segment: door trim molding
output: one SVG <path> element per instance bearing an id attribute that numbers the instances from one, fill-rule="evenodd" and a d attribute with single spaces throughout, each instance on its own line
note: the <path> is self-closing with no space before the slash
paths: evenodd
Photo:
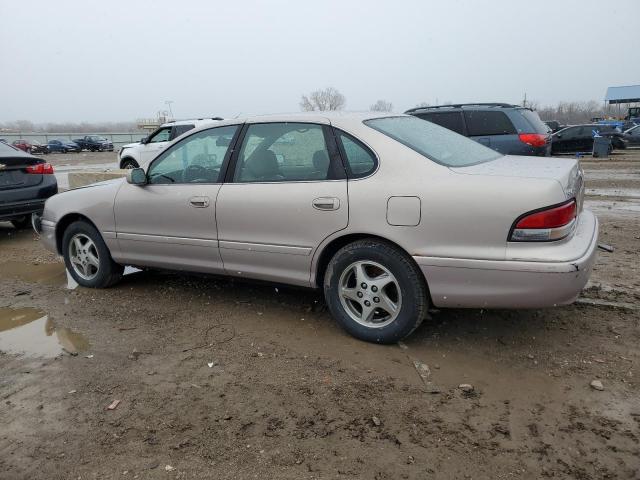
<path id="1" fill-rule="evenodd" d="M 208 247 L 218 248 L 218 240 L 181 237 L 141 234 L 125 233 L 118 232 L 116 237 L 120 240 L 138 241 L 154 243 L 185 245 Z"/>
<path id="2" fill-rule="evenodd" d="M 297 255 L 308 256 L 313 252 L 311 247 L 266 244 L 221 240 L 218 242 L 219 248 L 224 249 L 240 250 L 256 252 Z"/>

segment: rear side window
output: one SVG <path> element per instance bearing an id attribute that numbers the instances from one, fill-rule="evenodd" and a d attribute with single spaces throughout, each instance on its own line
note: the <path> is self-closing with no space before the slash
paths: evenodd
<path id="1" fill-rule="evenodd" d="M 464 130 L 462 116 L 460 112 L 444 112 L 440 113 L 428 113 L 416 115 L 420 118 L 434 123 L 460 134 L 464 135 Z"/>
<path id="2" fill-rule="evenodd" d="M 537 113 L 531 110 L 527 109 L 518 109 L 517 111 L 524 117 L 531 126 L 532 131 L 526 133 L 536 133 L 543 134 L 548 133 L 550 129 L 549 126 L 542 121 Z M 555 128 L 557 128 L 557 122 L 553 122 L 556 124 Z"/>
<path id="3" fill-rule="evenodd" d="M 464 111 L 469 136 L 479 136 L 502 135 L 515 134 L 516 130 L 509 118 L 504 112 L 496 111 Z"/>
<path id="4" fill-rule="evenodd" d="M 358 140 L 342 131 L 336 131 L 340 144 L 341 152 L 346 161 L 349 179 L 360 178 L 370 175 L 375 169 L 377 164 L 375 155 L 363 144 Z"/>

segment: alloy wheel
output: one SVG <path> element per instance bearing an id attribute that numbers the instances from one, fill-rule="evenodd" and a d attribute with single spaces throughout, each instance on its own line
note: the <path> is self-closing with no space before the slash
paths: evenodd
<path id="1" fill-rule="evenodd" d="M 366 327 L 373 328 L 380 328 L 388 325 L 396 319 L 400 311 L 402 302 L 402 293 L 398 282 L 392 273 L 384 266 L 376 262 L 364 260 L 352 263 L 341 274 L 339 282 L 339 293 L 340 301 L 346 313 L 356 322 Z"/>
<path id="2" fill-rule="evenodd" d="M 84 234 L 78 233 L 72 237 L 69 243 L 69 256 L 70 262 L 76 274 L 85 280 L 89 281 L 95 278 L 98 273 L 100 261 L 97 247 L 91 238 Z"/>

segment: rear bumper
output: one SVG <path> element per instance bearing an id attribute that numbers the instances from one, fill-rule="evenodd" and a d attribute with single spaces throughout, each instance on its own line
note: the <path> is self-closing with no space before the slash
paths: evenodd
<path id="1" fill-rule="evenodd" d="M 565 259 L 556 261 L 507 260 L 503 261 L 423 257 L 413 257 L 425 275 L 434 305 L 438 307 L 479 308 L 540 308 L 572 303 L 578 296 L 588 280 L 595 262 L 598 236 L 598 221 L 591 211 L 583 211 L 579 218 L 580 227 L 569 241 L 561 243 L 549 242 L 546 246 L 551 250 L 560 248 L 562 252 L 568 252 Z M 554 252 L 549 258 L 557 257 Z"/>
<path id="2" fill-rule="evenodd" d="M 26 201 L 8 204 L 4 204 L 0 205 L 0 220 L 9 220 L 34 213 L 43 211 L 45 200 L 29 200 L 31 201 Z"/>

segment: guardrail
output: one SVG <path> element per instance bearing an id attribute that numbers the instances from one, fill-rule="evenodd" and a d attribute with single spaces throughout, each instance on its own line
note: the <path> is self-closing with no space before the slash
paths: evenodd
<path id="1" fill-rule="evenodd" d="M 104 137 L 110 140 L 113 144 L 115 149 L 125 144 L 137 142 L 148 134 L 141 132 L 137 133 L 125 132 L 120 133 L 116 132 L 102 133 L 104 132 L 85 133 L 28 133 L 0 132 L 0 139 L 3 139 L 10 144 L 15 140 L 21 139 L 38 141 L 45 144 L 50 140 L 59 139 L 72 140 L 78 138 L 82 138 L 87 135 L 95 135 Z"/>

